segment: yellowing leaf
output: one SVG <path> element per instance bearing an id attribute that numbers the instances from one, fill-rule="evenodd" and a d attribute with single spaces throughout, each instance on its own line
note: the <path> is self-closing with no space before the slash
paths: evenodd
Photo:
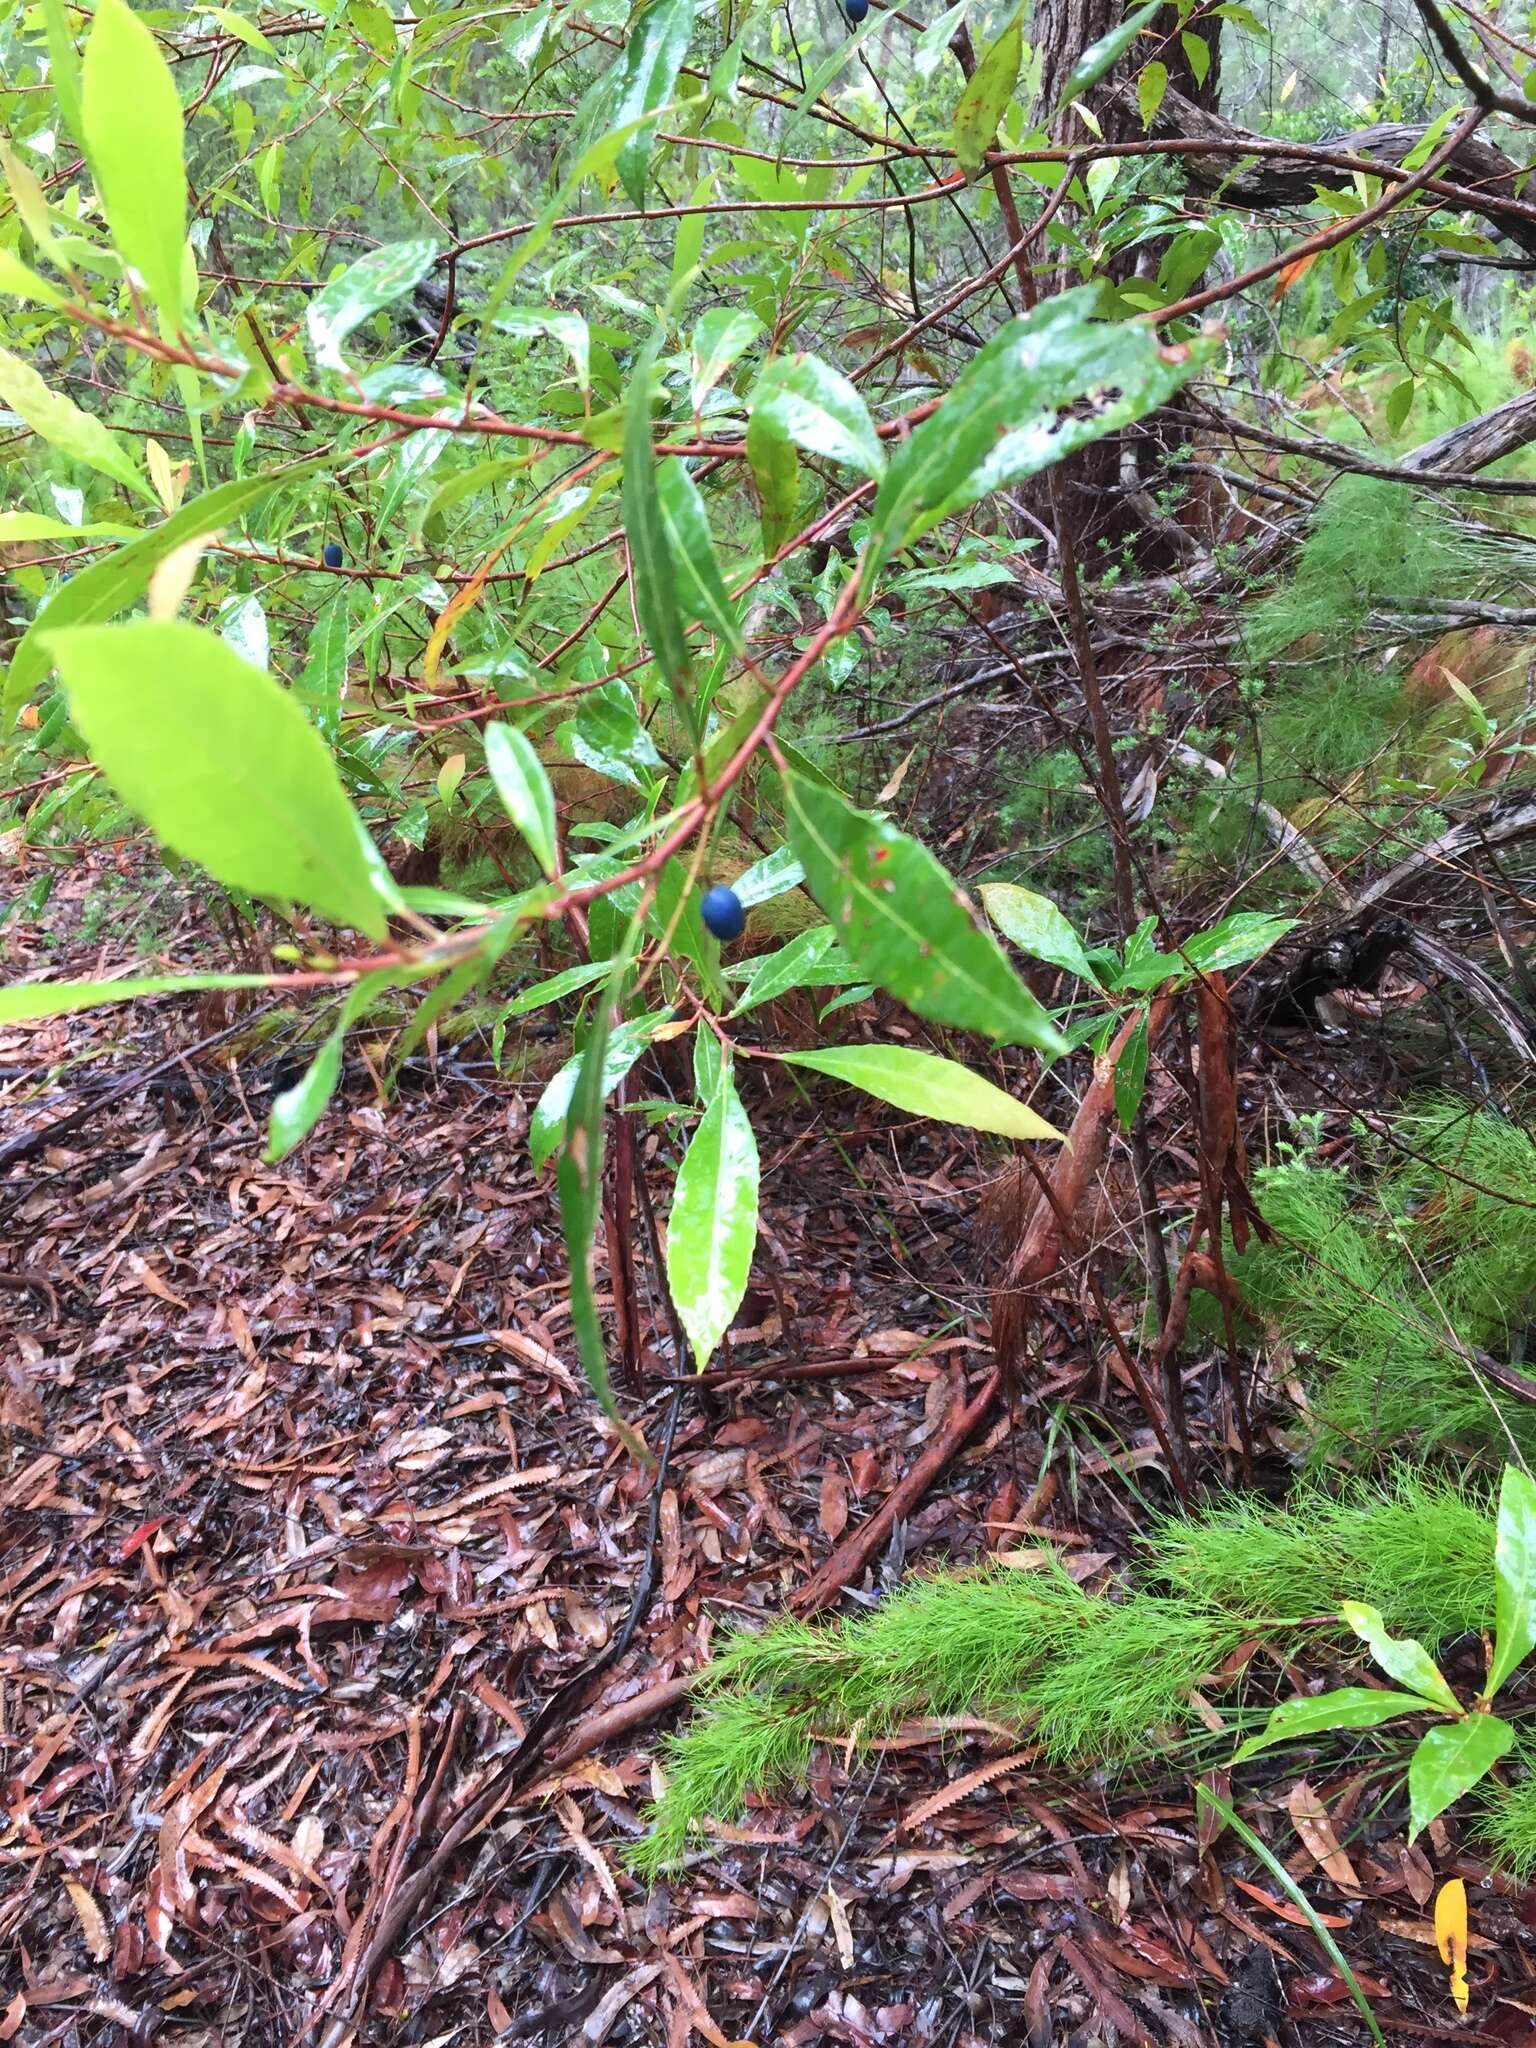
<path id="1" fill-rule="evenodd" d="M 1448 1966 L 1451 1996 L 1459 2012 L 1466 2013 L 1469 2002 L 1466 1966 L 1468 1942 L 1468 1916 L 1465 1884 L 1460 1878 L 1447 1881 L 1440 1889 L 1435 1902 L 1435 1933 L 1441 1959 Z"/>

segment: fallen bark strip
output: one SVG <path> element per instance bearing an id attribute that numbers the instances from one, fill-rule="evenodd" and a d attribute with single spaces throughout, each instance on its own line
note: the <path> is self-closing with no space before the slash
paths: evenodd
<path id="1" fill-rule="evenodd" d="M 993 1366 L 974 1397 L 967 1403 L 962 1390 L 952 1405 L 943 1428 L 883 1502 L 880 1508 L 847 1537 L 789 1603 L 796 1615 L 808 1616 L 824 1610 L 871 1559 L 888 1537 L 896 1522 L 908 1513 L 983 1421 L 1002 1387 L 1002 1370 Z"/>

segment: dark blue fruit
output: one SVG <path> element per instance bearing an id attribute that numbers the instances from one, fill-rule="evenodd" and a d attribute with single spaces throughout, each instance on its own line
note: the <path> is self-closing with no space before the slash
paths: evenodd
<path id="1" fill-rule="evenodd" d="M 843 0 L 844 9 L 849 21 L 854 24 L 861 23 L 867 16 L 869 9 L 869 0 Z"/>
<path id="2" fill-rule="evenodd" d="M 701 902 L 701 918 L 706 929 L 719 940 L 733 940 L 739 937 L 745 928 L 746 916 L 744 907 L 733 888 L 717 884 L 706 892 Z"/>
<path id="3" fill-rule="evenodd" d="M 342 546 L 339 542 L 331 541 L 324 545 L 322 559 L 325 566 L 330 569 L 337 569 L 342 566 L 344 558 Z"/>

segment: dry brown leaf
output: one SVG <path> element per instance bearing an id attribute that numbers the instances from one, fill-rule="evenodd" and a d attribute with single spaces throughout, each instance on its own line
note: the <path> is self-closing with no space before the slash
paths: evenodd
<path id="1" fill-rule="evenodd" d="M 849 1516 L 847 1490 L 836 1467 L 829 1467 L 823 1477 L 820 1493 L 819 1522 L 822 1532 L 830 1542 L 836 1542 L 847 1524 Z"/>
<path id="2" fill-rule="evenodd" d="M 1037 1753 L 1036 1748 L 1030 1748 L 984 1764 L 920 1802 L 897 1824 L 902 1828 L 914 1829 L 994 1780 L 1031 1762 Z"/>
<path id="3" fill-rule="evenodd" d="M 1306 1780 L 1300 1780 L 1292 1788 L 1287 1800 L 1287 1806 L 1299 1837 L 1308 1852 L 1333 1880 L 1342 1887 L 1358 1892 L 1359 1880 L 1350 1859 L 1340 1846 L 1330 1820 L 1316 1793 Z"/>
<path id="4" fill-rule="evenodd" d="M 64 1885 L 81 1926 L 88 1951 L 96 1962 L 105 1962 L 111 1953 L 111 1941 L 103 1914 L 92 1893 L 79 1881 L 66 1877 Z"/>

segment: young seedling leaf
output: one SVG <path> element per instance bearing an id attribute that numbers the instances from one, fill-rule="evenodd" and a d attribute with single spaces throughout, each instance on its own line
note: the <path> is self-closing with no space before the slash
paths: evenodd
<path id="1" fill-rule="evenodd" d="M 331 754 L 290 693 L 204 628 L 177 621 L 138 621 L 118 626 L 74 628 L 50 635 L 76 724 L 106 779 L 172 851 L 197 862 L 227 886 L 303 904 L 339 924 L 351 925 L 380 941 L 387 933 L 385 914 L 364 850 L 362 827 L 343 790 Z"/>
<path id="2" fill-rule="evenodd" d="M 911 1113 L 1023 1141 L 1059 1140 L 1062 1134 L 1036 1113 L 983 1076 L 953 1060 L 904 1046 L 873 1044 L 783 1053 L 783 1063 L 804 1067 L 845 1082 Z"/>
<path id="3" fill-rule="evenodd" d="M 1431 1656 L 1415 1638 L 1394 1638 L 1386 1631 L 1379 1610 L 1365 1603 L 1347 1601 L 1341 1604 L 1340 1616 L 1368 1646 L 1373 1658 L 1390 1677 L 1418 1694 L 1439 1711 L 1459 1718 L 1465 1710 Z"/>
<path id="4" fill-rule="evenodd" d="M 554 795 L 546 769 L 531 741 L 520 729 L 493 721 L 486 726 L 484 738 L 487 766 L 504 809 L 523 837 L 545 875 L 553 880 L 557 873 L 556 809 Z"/>
<path id="5" fill-rule="evenodd" d="M 1536 1485 L 1517 1467 L 1511 1465 L 1504 1468 L 1499 1501 L 1495 1554 L 1496 1600 L 1495 1645 L 1483 1697 L 1491 1700 L 1536 1644 Z"/>
<path id="6" fill-rule="evenodd" d="M 1441 1724 L 1425 1732 L 1409 1763 L 1408 1780 L 1410 1807 L 1409 1843 L 1413 1842 L 1424 1827 L 1473 1786 L 1508 1752 L 1516 1737 L 1512 1725 L 1497 1716 L 1476 1712 L 1453 1724 Z"/>
<path id="7" fill-rule="evenodd" d="M 735 1316 L 746 1290 L 757 1235 L 759 1156 L 753 1129 L 726 1065 L 679 1169 L 667 1235 L 667 1273 L 670 1292 L 694 1351 L 697 1368 L 703 1371 Z"/>
<path id="8" fill-rule="evenodd" d="M 1273 1710 L 1263 1731 L 1241 1744 L 1233 1759 L 1234 1766 L 1278 1744 L 1340 1729 L 1373 1727 L 1396 1718 L 1427 1711 L 1423 1698 L 1407 1693 L 1366 1688 L 1341 1688 L 1322 1695 L 1297 1697 L 1281 1702 Z"/>
<path id="9" fill-rule="evenodd" d="M 999 1043 L 1027 1044 L 1055 1056 L 1066 1043 L 1042 1006 L 1018 978 L 994 938 L 976 926 L 968 901 L 934 856 L 922 844 L 797 774 L 787 780 L 787 806 L 791 843 L 805 871 L 809 888 L 860 975 L 881 984 L 920 1015 L 977 1032 Z"/>

